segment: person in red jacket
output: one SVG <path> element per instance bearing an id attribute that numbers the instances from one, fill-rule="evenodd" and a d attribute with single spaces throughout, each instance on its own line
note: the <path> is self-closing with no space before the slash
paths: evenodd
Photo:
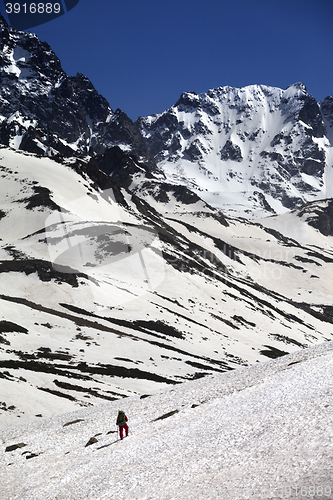
<path id="1" fill-rule="evenodd" d="M 126 437 L 128 436 L 129 428 L 127 424 L 128 419 L 124 411 L 120 410 L 118 414 L 117 420 L 115 424 L 119 426 L 119 429 L 120 439 L 123 439 L 123 431 L 125 428 L 125 433 Z"/>

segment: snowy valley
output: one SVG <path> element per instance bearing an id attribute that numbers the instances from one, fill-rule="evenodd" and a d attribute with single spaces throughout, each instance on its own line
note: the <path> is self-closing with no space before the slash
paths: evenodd
<path id="1" fill-rule="evenodd" d="M 0 163 L 2 173 L 1 264 L 1 346 L 2 426 L 70 410 L 78 405 L 88 406 L 190 379 L 255 363 L 331 339 L 332 259 L 331 236 L 326 236 L 310 225 L 307 216 L 296 212 L 258 222 L 225 218 L 201 201 L 181 207 L 183 211 L 163 216 L 101 172 L 99 181 L 106 189 L 98 188 L 84 171 L 88 169 L 83 160 L 64 160 L 62 164 L 51 159 L 3 148 Z M 29 403 L 33 387 L 36 412 L 28 413 Z M 328 203 L 316 203 L 317 219 Z"/>

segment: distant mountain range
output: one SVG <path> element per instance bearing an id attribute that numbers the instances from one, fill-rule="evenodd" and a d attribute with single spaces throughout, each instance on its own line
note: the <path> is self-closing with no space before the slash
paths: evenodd
<path id="1" fill-rule="evenodd" d="M 1 19 L 0 50 L 0 383 L 1 387 L 0 426 L 73 409 L 146 391 L 261 361 L 332 339 L 333 202 L 330 191 L 332 184 L 333 97 L 328 97 L 319 105 L 299 82 L 285 90 L 262 86 L 239 88 L 221 87 L 205 94 L 185 93 L 174 106 L 162 114 L 131 121 L 122 110 L 114 111 L 83 74 L 68 78 L 50 47 L 32 34 L 15 31 Z M 35 402 L 36 413 L 31 415 L 31 401 L 25 401 L 26 388 Z"/>
<path id="2" fill-rule="evenodd" d="M 137 184 L 137 168 L 127 168 L 126 179 L 123 168 L 128 159 L 128 154 L 146 166 L 145 177 L 149 177 L 157 190 L 156 183 L 162 179 L 168 184 L 186 186 L 211 205 L 226 210 L 231 215 L 244 215 L 249 218 L 281 212 L 299 207 L 306 202 L 332 197 L 333 96 L 329 96 L 318 104 L 301 82 L 284 89 L 255 85 L 242 88 L 221 87 L 198 95 L 193 92 L 183 93 L 175 105 L 163 113 L 132 121 L 119 108 L 114 112 L 85 76 L 68 77 L 63 70 L 60 62 L 49 46 L 32 34 L 14 31 L 2 19 L 1 46 L 0 141 L 5 145 L 42 155 L 85 156 L 98 157 L 99 165 L 111 175 L 120 176 L 122 182 L 130 186 L 134 175 Z M 124 158 L 115 146 L 127 154 Z M 144 192 L 148 188 L 144 178 Z"/>

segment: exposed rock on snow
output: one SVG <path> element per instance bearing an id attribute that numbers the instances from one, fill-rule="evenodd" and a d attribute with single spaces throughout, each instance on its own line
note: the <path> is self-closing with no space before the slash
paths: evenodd
<path id="1" fill-rule="evenodd" d="M 0 69 L 2 82 L 0 94 L 0 139 L 2 144 L 41 155 L 82 156 L 95 153 L 102 154 L 107 147 L 114 145 L 132 149 L 138 156 L 150 157 L 145 142 L 137 126 L 120 109 L 113 112 L 108 103 L 96 90 L 87 77 L 81 74 L 69 78 L 62 68 L 59 60 L 47 43 L 41 41 L 31 33 L 17 31 L 9 27 L 1 16 L 0 21 L 1 58 Z"/>

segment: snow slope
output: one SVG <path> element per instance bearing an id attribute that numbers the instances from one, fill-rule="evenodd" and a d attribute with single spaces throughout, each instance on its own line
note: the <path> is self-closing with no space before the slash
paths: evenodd
<path id="1" fill-rule="evenodd" d="M 186 380 L 232 369 L 282 355 L 332 338 L 332 236 L 325 236 L 296 216 L 292 226 L 310 230 L 311 238 L 300 243 L 269 227 L 241 219 L 226 219 L 219 212 L 196 198 L 190 204 L 174 200 L 172 211 L 168 203 L 158 212 L 143 199 L 139 199 L 88 163 L 75 158 L 59 161 L 2 147 L 0 154 L 1 187 L 0 192 L 0 373 L 1 381 L 0 428 L 66 411 L 178 384 Z M 26 394 L 33 395 L 35 404 L 33 413 Z"/>
<path id="2" fill-rule="evenodd" d="M 333 498 L 333 475 L 331 463 L 333 448 L 332 413 L 332 392 L 333 348 L 330 342 L 271 361 L 182 384 L 174 388 L 131 398 L 118 402 L 55 417 L 26 426 L 1 431 L 1 500 L 89 500 L 134 499 L 175 500 L 180 498 L 238 500 L 269 498 Z M 114 423 L 118 409 L 124 409 L 129 417 L 130 436 L 122 441 L 118 440 Z M 21 443 L 23 447 L 10 451 L 5 451 L 8 447 Z M 89 446 L 85 446 L 93 435 L 97 441 Z"/>

